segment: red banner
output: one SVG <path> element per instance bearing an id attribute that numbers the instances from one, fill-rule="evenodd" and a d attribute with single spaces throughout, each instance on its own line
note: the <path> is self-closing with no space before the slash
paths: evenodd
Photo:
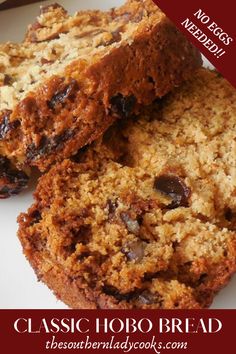
<path id="1" fill-rule="evenodd" d="M 229 82 L 236 87 L 236 72 L 235 68 L 236 54 L 236 31 L 235 20 L 236 2 L 231 0 L 226 2 L 216 1 L 212 1 L 199 0 L 195 1 L 183 0 L 173 2 L 172 0 L 153 0 L 163 11 L 189 39 L 223 75 Z"/>
<path id="2" fill-rule="evenodd" d="M 51 351 L 56 353 L 80 350 L 81 353 L 90 353 L 92 349 L 96 353 L 107 353 L 112 350 L 116 353 L 131 353 L 135 352 L 145 354 L 158 353 L 189 353 L 193 354 L 206 353 L 222 354 L 224 352 L 230 353 L 234 352 L 234 339 L 236 324 L 236 310 L 198 310 L 174 311 L 162 310 L 158 311 L 150 310 L 101 311 L 87 310 L 74 311 L 70 310 L 0 310 L 0 325 L 1 353 L 16 353 L 20 350 L 27 354 L 35 353 L 39 354 Z"/>

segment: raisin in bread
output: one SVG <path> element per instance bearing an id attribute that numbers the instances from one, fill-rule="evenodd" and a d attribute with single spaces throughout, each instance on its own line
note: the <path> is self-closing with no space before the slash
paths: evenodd
<path id="1" fill-rule="evenodd" d="M 81 11 L 70 17 L 61 6 L 56 4 L 42 8 L 41 13 L 34 24 L 29 26 L 24 42 L 19 44 L 9 43 L 0 45 L 0 118 L 2 135 L 0 145 L 0 153 L 15 162 L 18 167 L 36 165 L 42 172 L 51 164 L 74 154 L 79 149 L 97 138 L 118 118 L 124 118 L 139 109 L 140 104 L 148 104 L 156 98 L 162 96 L 185 79 L 191 77 L 194 70 L 201 65 L 201 58 L 199 53 L 183 36 L 151 0 L 129 0 L 124 6 L 107 12 L 95 11 Z"/>
<path id="2" fill-rule="evenodd" d="M 210 306 L 215 294 L 225 285 L 236 270 L 236 164 L 235 160 L 236 142 L 236 91 L 217 73 L 202 69 L 188 82 L 157 104 L 150 107 L 137 119 L 127 120 L 124 126 L 112 127 L 102 139 L 72 161 L 67 160 L 57 165 L 41 178 L 35 194 L 35 202 L 27 212 L 19 217 L 19 236 L 25 254 L 39 278 L 47 284 L 61 300 L 73 308 L 201 308 Z"/>

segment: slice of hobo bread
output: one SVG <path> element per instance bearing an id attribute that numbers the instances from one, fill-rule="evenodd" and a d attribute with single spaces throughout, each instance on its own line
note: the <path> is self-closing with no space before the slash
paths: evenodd
<path id="1" fill-rule="evenodd" d="M 175 27 L 151 0 L 129 0 L 125 5 L 107 12 L 95 11 L 81 11 L 70 17 L 61 6 L 56 4 L 41 8 L 41 13 L 34 24 L 29 26 L 24 42 L 19 44 L 8 43 L 0 45 L 0 154 L 9 158 L 20 168 L 24 166 L 37 166 L 42 172 L 53 163 L 75 154 L 80 148 L 96 139 L 118 118 L 125 118 L 134 112 L 138 112 L 140 105 L 151 103 L 156 97 L 161 97 L 184 80 L 192 76 L 194 70 L 201 65 L 201 57 L 199 53 Z"/>
<path id="2" fill-rule="evenodd" d="M 20 227 L 19 235 L 25 254 L 39 278 L 47 284 L 61 300 L 73 308 L 197 308 L 209 306 L 215 294 L 225 285 L 236 270 L 236 166 L 235 160 L 236 142 L 236 92 L 219 74 L 202 69 L 193 78 L 165 98 L 163 104 L 153 105 L 137 119 L 118 122 L 118 129 L 112 128 L 104 135 L 103 140 L 90 147 L 73 161 L 67 159 L 54 167 L 41 178 L 35 194 L 35 202 L 26 214 L 19 216 Z"/>

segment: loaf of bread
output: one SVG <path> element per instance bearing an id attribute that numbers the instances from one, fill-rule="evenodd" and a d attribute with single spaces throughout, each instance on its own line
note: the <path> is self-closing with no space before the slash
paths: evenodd
<path id="1" fill-rule="evenodd" d="M 201 57 L 197 49 L 192 46 L 151 0 L 129 0 L 125 5 L 107 12 L 95 11 L 81 11 L 70 17 L 61 6 L 55 4 L 41 8 L 41 13 L 35 22 L 29 27 L 24 41 L 20 44 L 8 43 L 0 45 L 0 154 L 10 159 L 19 168 L 26 166 L 37 166 L 42 172 L 52 164 L 74 154 L 81 148 L 99 137 L 116 119 L 125 118 L 139 110 L 140 105 L 150 104 L 153 100 L 164 95 L 184 80 L 192 76 L 195 69 L 201 65 Z"/>

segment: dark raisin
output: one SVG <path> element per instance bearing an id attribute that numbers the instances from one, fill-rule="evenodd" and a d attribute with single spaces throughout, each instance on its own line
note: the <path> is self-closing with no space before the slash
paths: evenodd
<path id="1" fill-rule="evenodd" d="M 34 145 L 33 143 L 29 145 L 26 150 L 26 154 L 27 162 L 29 162 L 33 160 L 37 157 L 37 153 L 36 149 L 35 144 Z"/>
<path id="2" fill-rule="evenodd" d="M 67 255 L 71 255 L 76 251 L 76 247 L 77 243 L 72 243 L 69 245 L 64 247 L 64 251 L 65 251 Z"/>
<path id="3" fill-rule="evenodd" d="M 116 43 L 120 41 L 121 41 L 121 34 L 122 28 L 118 28 L 118 29 L 112 32 L 111 33 L 112 37 L 109 41 L 100 43 L 99 46 L 104 45 L 104 46 L 108 46 L 114 43 Z"/>
<path id="4" fill-rule="evenodd" d="M 139 240 L 138 240 L 124 246 L 121 250 L 122 253 L 125 254 L 125 255 L 129 261 L 131 261 L 140 262 L 143 258 L 144 257 L 145 243 Z"/>
<path id="5" fill-rule="evenodd" d="M 12 84 L 14 80 L 13 79 L 10 75 L 6 74 L 5 73 L 4 78 L 3 84 L 7 86 L 7 85 L 11 85 Z"/>
<path id="6" fill-rule="evenodd" d="M 40 60 L 42 65 L 48 64 L 52 64 L 54 61 L 53 60 L 49 60 L 45 58 L 41 58 L 41 60 Z"/>
<path id="7" fill-rule="evenodd" d="M 71 233 L 73 236 L 72 238 L 73 244 L 81 243 L 81 244 L 85 245 L 89 243 L 91 235 L 91 226 L 89 225 L 81 225 L 79 229 L 73 229 L 72 228 Z"/>
<path id="8" fill-rule="evenodd" d="M 161 306 L 163 300 L 159 294 L 153 294 L 149 291 L 148 290 L 144 290 L 138 297 L 138 301 L 142 303 L 142 304 L 149 305 L 157 303 L 160 303 Z"/>
<path id="9" fill-rule="evenodd" d="M 201 283 L 205 282 L 208 276 L 208 274 L 207 273 L 203 273 L 203 275 L 202 273 L 199 279 L 199 283 Z"/>
<path id="10" fill-rule="evenodd" d="M 111 218 L 113 217 L 118 206 L 118 204 L 117 200 L 111 201 L 113 200 L 108 199 L 107 201 L 107 205 L 106 206 L 108 211 L 108 215 L 110 219 Z"/>
<path id="11" fill-rule="evenodd" d="M 35 210 L 29 215 L 31 219 L 32 219 L 31 224 L 32 225 L 39 223 L 39 222 L 42 218 L 40 211 L 36 209 L 37 210 Z"/>
<path id="12" fill-rule="evenodd" d="M 208 275 L 207 273 L 202 273 L 199 278 L 199 279 L 194 282 L 192 286 L 194 287 L 198 287 L 203 284 L 207 281 Z"/>
<path id="13" fill-rule="evenodd" d="M 84 252 L 77 256 L 77 260 L 78 262 L 82 262 L 87 258 L 92 255 L 91 254 L 91 253 L 87 251 L 87 253 L 85 250 Z"/>
<path id="14" fill-rule="evenodd" d="M 8 133 L 13 130 L 19 127 L 20 123 L 19 119 L 12 122 L 9 121 L 9 118 L 12 112 L 13 111 L 7 110 L 6 110 L 3 116 L 2 121 L 0 125 L 0 140 L 5 138 Z"/>
<path id="15" fill-rule="evenodd" d="M 43 155 L 45 150 L 44 150 L 42 142 L 42 139 L 41 142 L 39 146 L 37 148 L 34 143 L 30 144 L 27 148 L 26 153 L 27 161 L 29 162 L 34 160 L 38 158 L 42 155 Z"/>
<path id="16" fill-rule="evenodd" d="M 86 153 L 89 148 L 89 145 L 86 145 L 84 146 L 80 149 L 79 150 L 76 154 L 70 157 L 71 160 L 76 163 L 82 163 L 86 161 Z"/>
<path id="17" fill-rule="evenodd" d="M 136 297 L 138 295 L 134 292 L 127 293 L 125 294 L 121 294 L 118 289 L 117 289 L 114 287 L 109 285 L 105 285 L 103 288 L 103 292 L 107 295 L 112 296 L 118 300 L 119 301 L 129 301 Z"/>
<path id="18" fill-rule="evenodd" d="M 177 241 L 175 241 L 172 243 L 172 247 L 175 252 L 178 246 L 179 246 L 179 242 Z"/>
<path id="19" fill-rule="evenodd" d="M 33 160 L 36 158 L 45 154 L 49 151 L 51 146 L 50 141 L 46 136 L 43 136 L 40 141 L 39 146 L 36 147 L 34 143 L 28 146 L 26 153 L 26 155 L 28 160 Z"/>
<path id="20" fill-rule="evenodd" d="M 53 95 L 51 99 L 47 102 L 49 108 L 53 110 L 55 109 L 58 104 L 63 105 L 65 104 L 67 99 L 73 99 L 73 98 L 75 94 L 78 89 L 78 84 L 76 80 L 72 79 L 70 83 L 71 84 L 66 85 L 63 89 L 61 89 Z"/>
<path id="21" fill-rule="evenodd" d="M 4 199 L 16 194 L 21 193 L 22 189 L 26 188 L 29 179 L 27 175 L 22 171 L 18 170 L 12 166 L 10 162 L 6 157 L 0 156 L 0 199 Z"/>
<path id="22" fill-rule="evenodd" d="M 0 173 L 1 175 L 6 171 L 9 166 L 9 160 L 5 157 L 0 155 Z"/>
<path id="23" fill-rule="evenodd" d="M 154 184 L 155 189 L 156 189 L 161 193 L 166 196 L 171 197 L 172 201 L 168 206 L 169 210 L 170 209 L 176 208 L 182 206 L 187 207 L 188 205 L 188 200 L 190 196 L 191 192 L 182 179 L 177 176 L 171 175 L 161 175 L 156 178 Z"/>
<path id="24" fill-rule="evenodd" d="M 64 143 L 70 139 L 75 135 L 75 131 L 73 130 L 67 129 L 69 130 L 66 130 L 62 133 L 58 135 L 57 135 L 51 139 L 51 144 L 53 149 L 57 148 L 57 149 L 61 147 Z"/>
<path id="25" fill-rule="evenodd" d="M 132 112 L 136 102 L 136 98 L 133 95 L 129 96 L 126 97 L 119 93 L 115 96 L 111 98 L 110 102 L 111 106 L 111 112 L 112 114 L 116 114 L 121 118 L 127 118 Z"/>
<path id="26" fill-rule="evenodd" d="M 225 211 L 225 215 L 224 213 L 225 217 L 225 219 L 230 222 L 231 221 L 232 221 L 234 215 L 232 209 L 231 208 L 227 208 Z"/>
<path id="27" fill-rule="evenodd" d="M 58 150 L 63 147 L 63 144 L 74 136 L 75 132 L 71 130 L 68 130 L 64 132 L 51 138 L 51 139 L 45 136 L 42 137 L 39 146 L 36 147 L 34 143 L 28 146 L 26 153 L 27 158 L 28 162 L 36 159 L 44 155 L 52 153 L 54 151 Z"/>
<path id="28" fill-rule="evenodd" d="M 137 220 L 132 219 L 128 213 L 126 212 L 121 212 L 120 215 L 121 219 L 124 223 L 125 224 L 128 231 L 136 235 L 138 235 L 140 230 L 140 226 Z"/>
<path id="29" fill-rule="evenodd" d="M 0 139 L 3 139 L 5 137 L 9 130 L 9 118 L 12 112 L 11 110 L 5 110 L 1 112 L 1 116 L 0 131 Z"/>
<path id="30" fill-rule="evenodd" d="M 148 78 L 148 82 L 151 82 L 149 83 L 155 84 L 155 80 L 152 78 L 154 77 L 148 76 L 147 80 Z"/>

